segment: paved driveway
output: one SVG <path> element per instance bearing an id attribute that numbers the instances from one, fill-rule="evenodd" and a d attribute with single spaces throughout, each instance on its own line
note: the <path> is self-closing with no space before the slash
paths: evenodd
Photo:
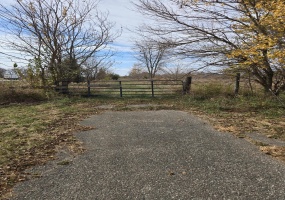
<path id="1" fill-rule="evenodd" d="M 185 112 L 165 110 L 161 111 L 106 112 L 87 119 L 81 124 L 97 127 L 96 129 L 78 134 L 78 138 L 84 142 L 87 150 L 84 154 L 73 158 L 63 158 L 71 163 L 64 165 L 59 165 L 55 162 L 35 169 L 32 171 L 43 174 L 41 178 L 19 184 L 15 189 L 15 199 L 47 200 L 72 199 L 84 200 L 103 199 L 109 200 L 114 199 L 143 199 L 148 200 L 161 199 L 165 200 L 172 199 L 261 199 L 285 200 L 285 164 L 262 153 L 254 146 L 244 140 L 236 138 L 231 135 L 215 131 L 205 123 Z"/>

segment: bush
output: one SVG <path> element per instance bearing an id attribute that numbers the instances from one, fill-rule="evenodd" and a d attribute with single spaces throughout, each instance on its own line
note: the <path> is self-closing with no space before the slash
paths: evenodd
<path id="1" fill-rule="evenodd" d="M 110 75 L 112 80 L 118 80 L 120 77 L 120 75 L 116 74 L 112 74 Z"/>
<path id="2" fill-rule="evenodd" d="M 2 84 L 2 86 L 0 83 L 0 92 L 1 90 L 0 97 L 0 105 L 14 103 L 30 103 L 42 101 L 49 99 L 50 95 L 50 92 L 45 91 L 41 89 L 36 89 L 28 87 L 8 87 Z"/>

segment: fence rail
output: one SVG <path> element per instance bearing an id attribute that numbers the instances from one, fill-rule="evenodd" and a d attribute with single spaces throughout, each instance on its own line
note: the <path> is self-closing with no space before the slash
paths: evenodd
<path id="1" fill-rule="evenodd" d="M 80 83 L 75 83 L 61 82 L 59 86 L 51 86 L 46 88 L 40 87 L 32 87 L 26 80 L 12 80 L 0 79 L 0 95 L 6 93 L 18 91 L 24 92 L 36 89 L 53 89 L 61 93 L 84 96 L 116 96 L 120 97 L 131 96 L 162 96 L 171 95 L 190 94 L 194 96 L 203 96 L 207 97 L 215 94 L 238 95 L 252 95 L 264 92 L 263 88 L 254 82 L 251 77 L 249 77 L 244 74 L 229 75 L 219 74 L 197 74 L 190 77 L 186 77 L 184 81 L 178 80 L 132 80 L 124 79 L 116 81 L 99 81 Z"/>
<path id="2" fill-rule="evenodd" d="M 118 96 L 122 97 L 125 96 L 162 96 L 182 94 L 183 92 L 183 82 L 180 80 L 120 80 L 116 81 L 101 81 L 89 82 L 82 84 L 68 84 L 68 92 L 71 94 L 83 94 L 89 96 L 101 96 L 99 95 Z M 63 89 L 65 88 L 60 88 Z"/>

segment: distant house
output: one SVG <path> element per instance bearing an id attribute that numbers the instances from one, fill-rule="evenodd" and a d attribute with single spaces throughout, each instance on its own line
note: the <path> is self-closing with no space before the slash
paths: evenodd
<path id="1" fill-rule="evenodd" d="M 9 71 L 7 70 L 4 74 L 4 79 L 11 80 L 18 80 L 19 78 L 19 76 L 14 72 L 13 71 Z"/>

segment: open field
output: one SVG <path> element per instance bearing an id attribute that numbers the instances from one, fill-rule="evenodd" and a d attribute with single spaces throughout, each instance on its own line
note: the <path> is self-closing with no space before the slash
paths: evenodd
<path id="1" fill-rule="evenodd" d="M 58 96 L 51 93 L 47 94 L 37 90 L 7 90 L 2 101 L 3 103 L 0 108 L 0 132 L 1 136 L 0 145 L 0 196 L 4 197 L 14 184 L 19 181 L 39 176 L 36 174 L 27 174 L 23 171 L 33 165 L 43 164 L 47 161 L 54 158 L 56 149 L 65 146 L 75 153 L 79 153 L 84 150 L 84 146 L 78 143 L 72 135 L 76 132 L 89 129 L 89 127 L 83 127 L 79 125 L 80 120 L 103 111 L 97 106 L 103 106 L 112 107 L 113 110 L 162 109 L 170 109 L 187 111 L 209 122 L 218 130 L 235 134 L 240 138 L 247 138 L 246 133 L 253 132 L 261 133 L 272 138 L 277 138 L 285 141 L 285 107 L 283 103 L 285 99 L 284 93 L 279 97 L 266 97 L 261 93 L 256 93 L 252 95 L 240 95 L 235 97 L 232 92 L 232 87 L 219 87 L 223 84 L 219 81 L 215 83 L 202 81 L 200 84 L 193 84 L 191 95 L 158 98 L 144 97 L 137 98 L 132 97 L 124 98 L 109 98 L 105 97 L 87 98 Z M 285 148 L 271 147 L 266 144 L 255 141 L 251 141 L 257 145 L 259 145 L 264 152 L 283 159 L 285 158 Z M 129 105 L 142 105 L 150 105 L 144 108 L 138 107 L 129 107 Z M 20 97 L 24 99 L 17 99 Z"/>

